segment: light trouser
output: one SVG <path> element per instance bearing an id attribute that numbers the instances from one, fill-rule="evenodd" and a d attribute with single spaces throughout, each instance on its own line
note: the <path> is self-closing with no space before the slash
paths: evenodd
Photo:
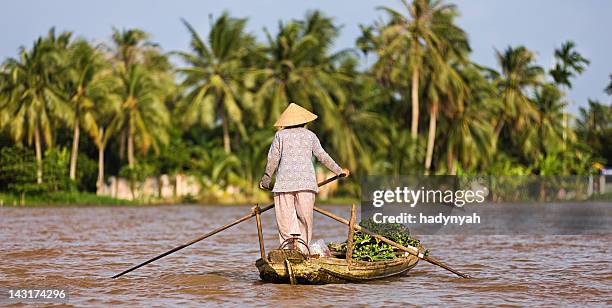
<path id="1" fill-rule="evenodd" d="M 276 219 L 279 232 L 279 239 L 281 243 L 288 239 L 292 238 L 291 234 L 300 234 L 300 238 L 309 246 L 312 237 L 313 215 L 313 209 L 315 201 L 315 193 L 311 191 L 297 191 L 295 192 L 279 192 L 274 194 L 275 212 Z M 298 248 L 304 253 L 307 253 L 307 248 L 302 244 L 298 244 Z"/>

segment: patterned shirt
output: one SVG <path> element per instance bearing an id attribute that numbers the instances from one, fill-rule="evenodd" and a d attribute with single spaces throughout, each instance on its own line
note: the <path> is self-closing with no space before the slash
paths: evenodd
<path id="1" fill-rule="evenodd" d="M 323 149 L 317 136 L 309 130 L 303 127 L 283 129 L 276 133 L 268 154 L 268 159 L 264 175 L 261 180 L 263 187 L 269 187 L 272 175 L 277 170 L 276 181 L 272 192 L 287 192 L 307 190 L 318 192 L 318 189 L 313 162 L 313 155 L 324 165 L 333 172 L 338 175 L 342 173 L 342 169 Z"/>

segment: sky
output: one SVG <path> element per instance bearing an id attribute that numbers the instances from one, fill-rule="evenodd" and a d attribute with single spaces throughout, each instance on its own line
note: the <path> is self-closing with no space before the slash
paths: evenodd
<path id="1" fill-rule="evenodd" d="M 335 49 L 353 48 L 355 40 L 360 34 L 359 24 L 369 24 L 385 15 L 375 8 L 383 5 L 401 10 L 401 2 L 397 0 L 237 0 L 183 0 L 179 1 L 145 0 L 113 0 L 95 1 L 59 0 L 22 0 L 17 1 L 3 1 L 0 12 L 0 60 L 15 56 L 20 46 L 30 47 L 38 36 L 46 34 L 50 27 L 56 27 L 57 31 L 70 30 L 77 35 L 96 42 L 108 40 L 113 26 L 120 29 L 135 27 L 140 28 L 152 34 L 152 40 L 160 44 L 165 51 L 188 50 L 189 35 L 180 19 L 185 18 L 203 35 L 207 33 L 210 25 L 209 16 L 217 17 L 225 10 L 237 17 L 249 18 L 248 30 L 263 40 L 263 34 L 261 30 L 265 27 L 274 32 L 280 20 L 300 19 L 309 10 L 319 9 L 332 18 L 342 27 Z M 607 102 L 611 100 L 603 91 L 612 73 L 612 36 L 609 31 L 612 27 L 612 1 L 606 0 L 453 0 L 461 14 L 456 22 L 468 33 L 473 51 L 472 59 L 482 65 L 496 67 L 495 49 L 502 51 L 509 46 L 524 45 L 537 54 L 537 63 L 547 69 L 554 65 L 553 53 L 565 40 L 573 40 L 577 46 L 577 50 L 592 62 L 584 74 L 573 80 L 574 85 L 569 94 L 571 104 L 569 110 L 576 113 L 579 106 L 586 106 L 588 98 Z"/>

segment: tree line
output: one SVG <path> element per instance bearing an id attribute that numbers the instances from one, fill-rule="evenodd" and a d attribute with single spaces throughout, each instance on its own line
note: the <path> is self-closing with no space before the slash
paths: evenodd
<path id="1" fill-rule="evenodd" d="M 268 148 L 275 131 L 271 125 L 289 102 L 295 102 L 319 115 L 319 119 L 310 125 L 332 156 L 357 176 L 343 189 L 353 193 L 358 190 L 358 178 L 368 174 L 427 174 L 560 175 L 593 173 L 593 163 L 612 162 L 612 106 L 591 100 L 577 117 L 567 112 L 572 80 L 587 69 L 590 61 L 581 55 L 572 41 L 565 42 L 554 51 L 555 66 L 547 70 L 538 64 L 534 53 L 524 46 L 512 46 L 496 51 L 497 67 L 486 67 L 472 61 L 468 34 L 455 23 L 459 13 L 455 5 L 435 0 L 402 1 L 402 10 L 380 7 L 385 18 L 360 27 L 362 31 L 353 48 L 337 51 L 332 48 L 340 29 L 332 18 L 319 11 L 308 12 L 303 19 L 280 22 L 277 30 L 264 29 L 265 41 L 246 30 L 248 20 L 224 13 L 213 21 L 206 35 L 183 19 L 184 26 L 191 36 L 188 51 L 165 52 L 141 29 L 113 29 L 110 42 L 95 44 L 70 32 L 58 33 L 52 28 L 29 48 L 22 47 L 17 56 L 6 59 L 0 69 L 0 189 L 20 193 L 70 190 L 95 191 L 103 186 L 109 174 L 123 176 L 135 183 L 147 177 L 181 173 L 197 175 L 207 193 L 225 192 L 232 186 L 247 196 L 254 194 L 265 164 Z M 605 91 L 612 96 L 612 79 Z"/>

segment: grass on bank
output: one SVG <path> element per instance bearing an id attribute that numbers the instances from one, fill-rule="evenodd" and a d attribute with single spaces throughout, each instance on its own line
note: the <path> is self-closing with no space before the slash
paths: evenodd
<path id="1" fill-rule="evenodd" d="M 40 194 L 25 195 L 25 204 L 21 206 L 19 195 L 15 194 L 0 192 L 0 206 L 9 207 L 16 206 L 14 207 L 24 206 L 28 207 L 43 206 L 79 206 L 102 205 L 143 205 L 166 204 L 181 204 L 224 205 L 251 204 L 256 202 L 238 202 L 227 200 L 201 200 L 190 196 L 186 196 L 178 200 L 149 199 L 145 200 L 130 200 L 114 198 L 109 196 L 100 196 L 93 193 L 81 192 L 55 192 Z M 358 199 L 346 197 L 334 197 L 326 199 L 318 199 L 316 203 L 323 204 L 344 204 L 359 203 Z M 267 204 L 273 202 L 272 200 L 266 200 L 262 199 L 259 204 Z"/>
<path id="2" fill-rule="evenodd" d="M 596 194 L 592 195 L 589 199 L 591 201 L 612 201 L 612 192 L 609 192 L 601 194 Z"/>
<path id="3" fill-rule="evenodd" d="M 168 199 L 166 200 L 162 199 L 130 200 L 114 198 L 109 196 L 100 196 L 93 193 L 81 192 L 53 192 L 51 193 L 26 195 L 24 206 L 78 206 L 101 205 L 144 205 L 167 204 L 182 204 L 221 205 L 240 205 L 256 203 L 242 200 L 242 202 L 236 202 L 236 200 L 222 200 L 218 199 L 212 200 L 199 199 L 191 196 L 186 196 L 177 200 Z M 334 197 L 326 199 L 317 199 L 317 204 L 344 205 L 349 205 L 353 203 L 359 204 L 360 200 L 356 198 L 346 197 Z M 13 206 L 21 206 L 19 195 L 0 192 L 0 206 L 10 207 Z M 612 192 L 601 194 L 595 194 L 585 201 L 612 201 Z M 262 199 L 257 203 L 262 204 L 267 204 L 274 201 Z"/>
<path id="4" fill-rule="evenodd" d="M 73 192 L 54 192 L 52 193 L 30 195 L 26 195 L 24 206 L 45 206 L 52 205 L 56 206 L 65 205 L 134 205 L 141 204 L 141 202 L 114 198 L 107 196 L 99 196 L 93 193 Z M 4 193 L 0 193 L 0 205 L 5 206 L 21 206 L 19 195 Z"/>

